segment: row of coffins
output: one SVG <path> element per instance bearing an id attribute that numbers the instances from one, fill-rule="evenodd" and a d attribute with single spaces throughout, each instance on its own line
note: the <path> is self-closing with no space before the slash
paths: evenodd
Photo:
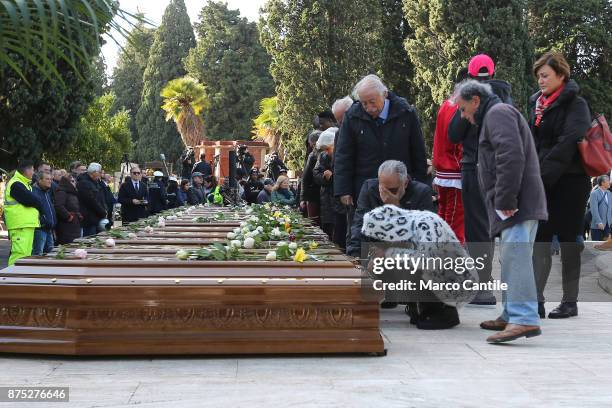
<path id="1" fill-rule="evenodd" d="M 177 209 L 59 247 L 46 256 L 21 259 L 13 266 L 0 271 L 0 352 L 79 355 L 310 353 L 362 353 L 380 355 L 384 353 L 384 344 L 379 331 L 379 295 L 363 277 L 361 269 L 329 241 L 324 233 L 291 209 L 269 205 L 228 208 L 200 206 Z"/>

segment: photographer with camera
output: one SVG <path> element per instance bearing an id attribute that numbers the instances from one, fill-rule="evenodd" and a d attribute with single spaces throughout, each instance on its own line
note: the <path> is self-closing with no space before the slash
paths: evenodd
<path id="1" fill-rule="evenodd" d="M 194 151 L 192 147 L 188 146 L 186 150 L 183 153 L 181 157 L 181 179 L 190 179 L 193 169 L 195 162 L 195 155 Z"/>
<path id="2" fill-rule="evenodd" d="M 266 176 L 276 181 L 280 175 L 282 170 L 286 168 L 285 164 L 279 157 L 278 152 L 274 152 L 267 158 L 266 165 L 267 169 Z"/>
<path id="3" fill-rule="evenodd" d="M 255 158 L 253 156 L 248 150 L 248 146 L 244 145 L 239 145 L 236 152 L 237 154 L 238 168 L 242 170 L 242 174 L 245 176 L 250 174 L 252 168 L 255 162 Z"/>

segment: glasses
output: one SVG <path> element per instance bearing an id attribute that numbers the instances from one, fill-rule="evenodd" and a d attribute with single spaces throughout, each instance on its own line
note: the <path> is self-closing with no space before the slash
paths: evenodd
<path id="1" fill-rule="evenodd" d="M 139 175 L 142 173 L 140 172 L 133 172 L 131 174 L 135 175 Z"/>

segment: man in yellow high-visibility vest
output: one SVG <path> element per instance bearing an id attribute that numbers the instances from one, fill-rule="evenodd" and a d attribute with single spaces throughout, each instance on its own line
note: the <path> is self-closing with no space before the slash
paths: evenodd
<path id="1" fill-rule="evenodd" d="M 32 162 L 27 160 L 20 163 L 14 175 L 8 182 L 5 190 L 4 199 L 4 214 L 6 226 L 9 232 L 9 237 L 11 241 L 11 251 L 8 263 L 9 266 L 13 265 L 17 259 L 23 258 L 31 255 L 35 229 L 40 227 L 39 216 L 39 211 L 41 206 L 40 202 L 32 192 L 31 180 L 34 172 L 34 167 Z"/>

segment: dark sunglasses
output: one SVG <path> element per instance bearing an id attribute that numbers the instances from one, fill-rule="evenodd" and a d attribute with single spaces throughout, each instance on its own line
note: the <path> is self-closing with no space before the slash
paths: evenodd
<path id="1" fill-rule="evenodd" d="M 133 172 L 131 174 L 135 175 L 139 175 L 142 173 L 140 172 Z"/>

